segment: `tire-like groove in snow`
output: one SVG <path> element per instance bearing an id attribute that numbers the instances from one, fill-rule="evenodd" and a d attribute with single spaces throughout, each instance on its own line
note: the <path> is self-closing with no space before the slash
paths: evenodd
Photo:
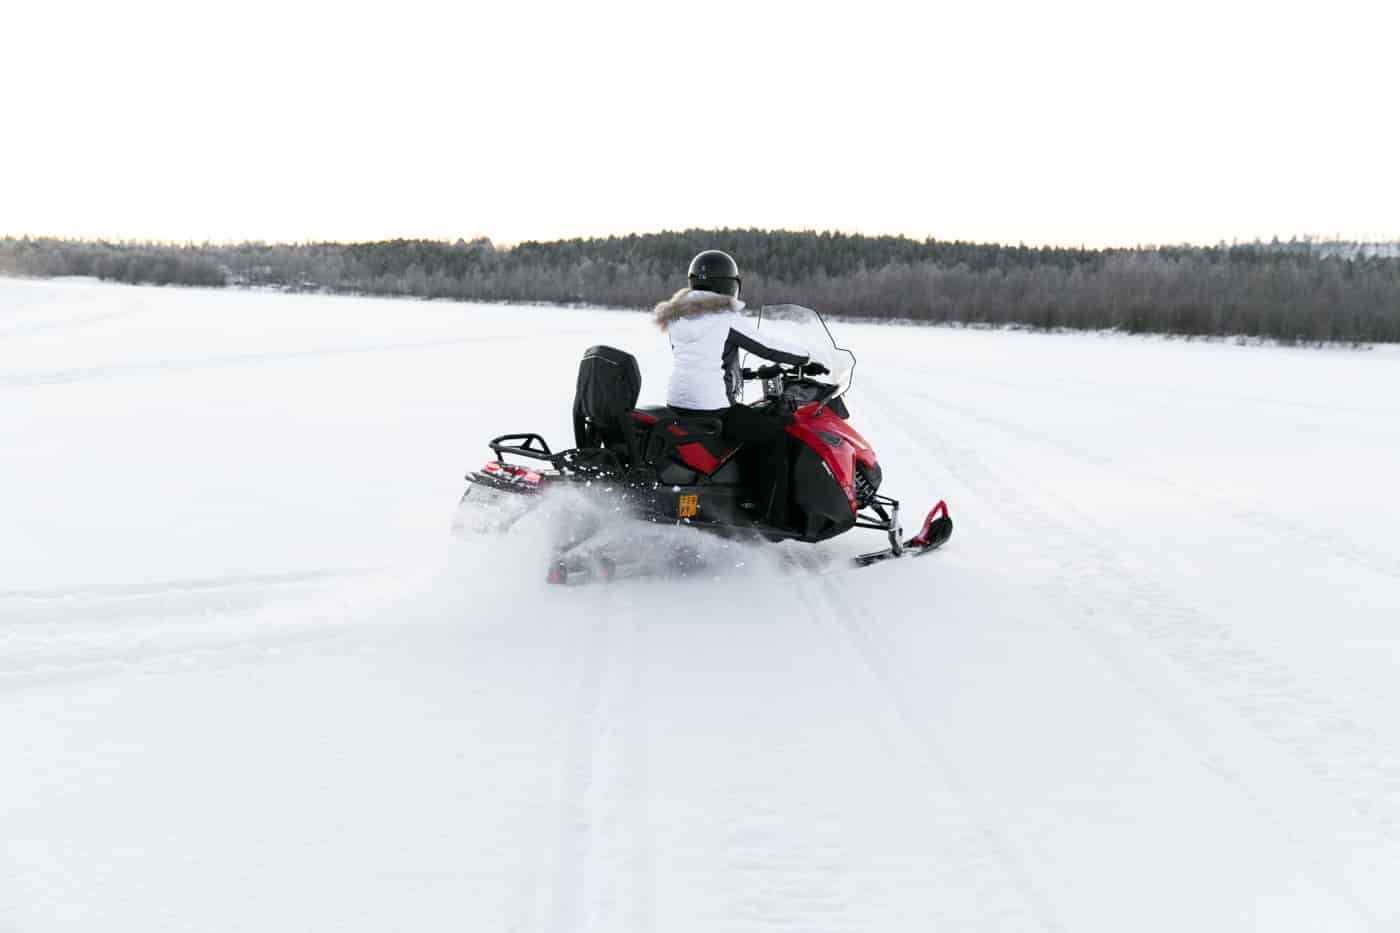
<path id="1" fill-rule="evenodd" d="M 974 884 L 985 913 L 998 916 L 998 929 L 1009 922 L 1014 929 L 1069 930 L 1056 913 L 1048 896 L 1037 887 L 1031 870 L 991 813 L 993 807 L 960 775 L 951 755 L 939 745 L 934 728 L 909 699 L 904 678 L 878 642 L 878 622 L 867 624 L 858 621 L 864 613 L 850 603 L 842 591 L 839 576 L 826 576 L 819 580 L 822 596 L 820 602 L 805 591 L 803 597 L 811 615 L 821 619 L 829 639 L 844 644 L 844 652 L 853 655 L 872 688 L 871 713 L 887 724 L 886 736 L 903 735 L 923 762 L 928 783 L 943 793 L 926 789 L 925 801 L 940 820 L 956 822 L 957 847 L 961 855 L 947 869 L 957 875 L 960 884 Z M 1006 901 L 1007 891 L 1015 892 L 1013 902 Z"/>
<path id="2" fill-rule="evenodd" d="M 1062 578 L 1090 581 L 1103 598 L 1101 611 L 1084 614 L 1081 599 L 1071 599 L 1063 586 L 1044 586 L 1044 597 L 1064 607 L 1058 617 L 1067 620 L 1095 654 L 1119 671 L 1124 683 L 1146 699 L 1220 778 L 1232 786 L 1266 822 L 1291 843 L 1316 874 L 1371 927 L 1380 922 L 1326 853 L 1318 853 L 1292 829 L 1279 801 L 1265 800 L 1241 770 L 1231 765 L 1231 751 L 1209 737 L 1217 712 L 1195 710 L 1171 689 L 1174 678 L 1161 664 L 1183 671 L 1215 702 L 1232 711 L 1238 720 L 1283 751 L 1348 804 L 1362 823 L 1375 828 L 1392 848 L 1400 839 L 1400 777 L 1387 762 L 1400 758 L 1382 739 L 1275 659 L 1265 657 L 1193 607 L 1176 602 L 1153 580 L 1143 577 L 1114 553 L 1112 533 L 1069 500 L 1043 485 L 1036 489 L 1055 500 L 1055 509 L 1033 501 L 995 467 L 896 400 L 889 405 L 897 417 L 890 424 L 920 424 L 921 441 L 900 430 L 939 467 L 988 500 L 1009 509 L 1022 526 L 1046 537 L 1044 555 L 1060 567 Z M 1063 552 L 1091 558 L 1093 574 L 1064 558 Z M 1135 631 L 1147 638 L 1124 637 Z"/>

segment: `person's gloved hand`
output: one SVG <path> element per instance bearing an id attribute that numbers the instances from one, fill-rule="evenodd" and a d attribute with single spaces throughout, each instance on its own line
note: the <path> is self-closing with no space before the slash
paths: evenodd
<path id="1" fill-rule="evenodd" d="M 823 375 L 829 373 L 829 369 L 818 362 L 809 360 L 803 367 L 804 372 L 808 375 Z"/>

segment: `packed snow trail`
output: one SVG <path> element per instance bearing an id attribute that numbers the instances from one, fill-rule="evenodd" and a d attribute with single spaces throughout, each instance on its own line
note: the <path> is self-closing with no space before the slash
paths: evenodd
<path id="1" fill-rule="evenodd" d="M 1400 928 L 1400 556 L 1390 538 L 1400 507 L 1387 493 L 1400 471 L 1400 353 L 1297 350 L 1112 337 L 840 325 L 837 336 L 859 356 L 851 419 L 879 451 L 888 488 L 912 513 L 948 497 L 959 531 L 938 555 L 850 572 L 844 560 L 873 541 L 723 551 L 702 576 L 569 588 L 544 586 L 538 528 L 505 542 L 449 538 L 450 507 L 491 434 L 532 428 L 565 439 L 576 359 L 588 344 L 612 342 L 641 356 L 646 401 L 665 387 L 665 343 L 640 314 L 0 280 L 0 575 L 0 930 L 737 930 L 1392 930 Z"/>

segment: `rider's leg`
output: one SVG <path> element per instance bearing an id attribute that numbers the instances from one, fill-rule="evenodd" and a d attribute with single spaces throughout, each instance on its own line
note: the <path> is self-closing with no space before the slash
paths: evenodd
<path id="1" fill-rule="evenodd" d="M 726 436 L 744 443 L 746 462 L 756 475 L 755 492 L 758 504 L 757 514 L 765 523 L 778 528 L 787 528 L 789 520 L 789 496 L 788 483 L 789 463 L 787 441 L 784 422 L 778 418 L 740 404 L 728 410 L 724 417 L 724 432 Z"/>

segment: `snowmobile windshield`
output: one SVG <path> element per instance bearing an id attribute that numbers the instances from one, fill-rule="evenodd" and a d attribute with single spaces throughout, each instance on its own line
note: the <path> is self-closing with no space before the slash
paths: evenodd
<path id="1" fill-rule="evenodd" d="M 834 390 L 828 397 L 829 401 L 846 393 L 852 385 L 856 358 L 851 351 L 838 346 L 821 315 L 812 309 L 792 304 L 762 306 L 759 313 L 758 328 L 763 336 L 771 335 L 774 340 L 808 349 L 814 361 L 820 363 L 829 370 L 829 374 L 813 377 L 816 381 L 834 385 Z"/>

